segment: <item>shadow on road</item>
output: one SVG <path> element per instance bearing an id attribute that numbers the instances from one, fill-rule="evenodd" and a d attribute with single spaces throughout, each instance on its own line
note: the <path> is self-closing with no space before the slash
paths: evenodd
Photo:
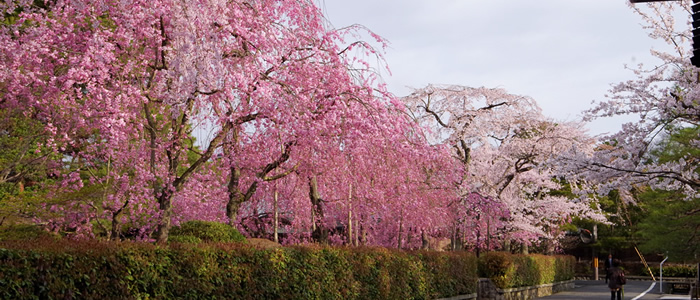
<path id="1" fill-rule="evenodd" d="M 558 293 L 550 296 L 537 298 L 536 299 L 558 300 L 593 299 L 601 300 L 610 299 L 610 291 L 605 281 L 601 280 L 597 281 L 593 280 L 577 280 L 575 283 L 575 288 L 570 290 Z M 640 281 L 628 280 L 628 282 L 624 287 L 624 299 L 630 300 L 631 299 L 637 300 L 648 299 L 664 299 L 669 300 L 674 299 L 690 299 L 687 297 L 683 298 L 683 295 L 663 295 L 659 293 L 658 286 L 654 281 Z"/>

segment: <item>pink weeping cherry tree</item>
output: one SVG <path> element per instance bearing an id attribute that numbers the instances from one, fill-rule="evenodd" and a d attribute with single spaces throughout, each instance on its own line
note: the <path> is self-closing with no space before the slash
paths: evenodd
<path id="1" fill-rule="evenodd" d="M 337 115 L 340 119 L 331 131 L 325 131 L 313 136 L 329 137 L 308 141 L 296 140 L 295 148 L 286 162 L 292 172 L 274 181 L 260 181 L 259 190 L 243 205 L 239 221 L 246 232 L 257 237 L 271 237 L 274 229 L 284 225 L 285 242 L 301 242 L 310 240 L 332 243 L 380 245 L 400 248 L 415 247 L 421 243 L 419 236 L 410 233 L 412 228 L 435 227 L 444 226 L 445 215 L 449 214 L 448 203 L 456 197 L 450 184 L 453 180 L 448 178 L 459 174 L 445 148 L 428 145 L 403 111 L 384 104 L 370 108 L 368 103 L 349 102 L 349 107 L 357 106 L 353 114 Z M 283 142 L 279 139 L 277 153 L 282 152 Z"/>
<path id="2" fill-rule="evenodd" d="M 318 7 L 311 1 L 272 0 L 256 1 L 160 1 L 62 0 L 56 1 L 3 1 L 0 52 L 2 96 L 1 108 L 23 109 L 44 124 L 50 150 L 62 157 L 53 173 L 57 181 L 47 208 L 54 214 L 48 225 L 91 237 L 98 226 L 112 239 L 119 239 L 124 225 L 133 229 L 133 235 L 165 243 L 173 223 L 198 218 L 237 224 L 266 207 L 275 192 L 285 196 L 277 204 L 284 207 L 298 233 L 345 221 L 347 243 L 362 235 L 365 242 L 401 245 L 411 227 L 437 226 L 454 196 L 445 190 L 455 172 L 441 147 L 428 145 L 416 125 L 406 118 L 402 104 L 388 94 L 363 60 L 352 54 L 358 49 L 369 55 L 380 55 L 365 42 L 344 40 L 362 27 L 329 30 Z"/>

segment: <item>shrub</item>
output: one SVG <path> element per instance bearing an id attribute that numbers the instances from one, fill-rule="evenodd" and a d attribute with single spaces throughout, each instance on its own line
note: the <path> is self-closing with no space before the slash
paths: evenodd
<path id="1" fill-rule="evenodd" d="M 480 276 L 491 279 L 498 288 L 509 288 L 539 285 L 574 279 L 575 259 L 570 256 L 521 255 L 501 252 L 490 252 L 481 256 L 478 263 Z"/>
<path id="2" fill-rule="evenodd" d="M 202 242 L 203 241 L 199 238 L 191 235 L 170 235 L 168 239 L 169 244 L 170 243 L 177 243 L 194 244 L 198 244 Z"/>
<path id="3" fill-rule="evenodd" d="M 696 277 L 697 270 L 696 266 L 690 265 L 668 265 L 663 267 L 663 277 L 681 277 L 692 278 Z M 655 267 L 651 266 L 650 268 L 654 275 L 655 276 L 660 276 L 659 267 Z M 645 275 L 649 275 L 647 270 Z"/>
<path id="4" fill-rule="evenodd" d="M 262 249 L 241 243 L 211 243 L 196 245 L 184 243 L 174 243 L 166 246 L 131 242 L 108 242 L 53 240 L 31 241 L 0 241 L 0 299 L 415 299 L 435 299 L 476 292 L 476 259 L 469 253 L 409 252 L 376 248 L 287 247 L 272 249 Z"/>
<path id="5" fill-rule="evenodd" d="M 512 278 L 514 271 L 512 259 L 512 255 L 504 252 L 487 252 L 480 257 L 478 261 L 478 270 L 479 276 L 491 279 L 495 285 L 501 288 L 506 288 L 509 284 L 509 278 Z"/>
<path id="6" fill-rule="evenodd" d="M 429 293 L 431 299 L 446 298 L 455 295 L 461 295 L 473 293 L 476 289 L 477 277 L 477 262 L 476 258 L 472 253 L 466 252 L 445 252 L 425 251 L 418 254 L 424 266 L 427 273 L 427 286 L 430 288 Z"/>
<path id="7" fill-rule="evenodd" d="M 204 221 L 189 221 L 184 223 L 183 223 L 178 227 L 173 227 L 170 233 L 169 239 L 175 238 L 175 241 L 181 242 L 192 243 L 198 239 L 203 242 L 241 242 L 245 241 L 245 237 L 235 228 L 226 224 L 216 222 Z"/>
<path id="8" fill-rule="evenodd" d="M 20 224 L 13 225 L 5 226 L 0 227 L 0 240 L 27 240 L 44 239 L 48 238 L 52 239 L 56 239 L 61 238 L 56 234 L 52 233 L 36 225 Z"/>

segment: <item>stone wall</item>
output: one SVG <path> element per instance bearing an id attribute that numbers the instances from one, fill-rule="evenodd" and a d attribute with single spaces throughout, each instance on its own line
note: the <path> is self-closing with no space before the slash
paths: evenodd
<path id="1" fill-rule="evenodd" d="M 477 299 L 477 294 L 475 293 L 472 294 L 462 295 L 445 298 L 435 299 L 438 300 L 470 300 Z"/>
<path id="2" fill-rule="evenodd" d="M 574 281 L 572 280 L 549 284 L 545 284 L 537 286 L 504 289 L 500 289 L 495 286 L 492 281 L 486 278 L 480 278 L 478 282 L 476 294 L 470 294 L 438 299 L 436 300 L 522 300 L 527 300 L 550 295 L 563 291 L 573 289 L 574 287 Z"/>
<path id="3" fill-rule="evenodd" d="M 527 300 L 550 295 L 562 291 L 572 289 L 574 288 L 574 282 L 573 280 L 535 286 L 524 287 L 504 289 L 497 288 L 489 279 L 481 278 L 478 283 L 478 291 L 476 300 Z"/>

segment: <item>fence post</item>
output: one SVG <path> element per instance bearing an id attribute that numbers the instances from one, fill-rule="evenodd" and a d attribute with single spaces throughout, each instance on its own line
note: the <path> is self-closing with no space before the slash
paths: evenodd
<path id="1" fill-rule="evenodd" d="M 599 272 L 598 267 L 599 269 L 599 261 L 597 257 L 593 257 L 592 260 L 593 258 L 594 277 L 594 280 L 599 280 Z"/>
<path id="2" fill-rule="evenodd" d="M 695 289 L 693 295 L 692 294 L 693 299 L 700 299 L 700 263 L 697 264 L 696 273 L 696 278 Z"/>
<path id="3" fill-rule="evenodd" d="M 660 289 L 660 293 L 663 294 L 663 266 L 664 262 L 668 259 L 668 255 L 660 264 L 660 275 L 659 273 L 660 279 L 660 283 L 659 287 Z"/>

